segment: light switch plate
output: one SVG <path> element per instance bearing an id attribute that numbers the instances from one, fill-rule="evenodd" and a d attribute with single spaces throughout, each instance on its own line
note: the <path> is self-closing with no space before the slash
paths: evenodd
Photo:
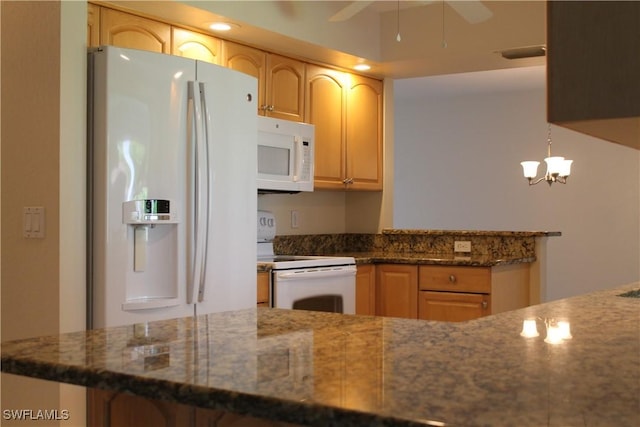
<path id="1" fill-rule="evenodd" d="M 45 212 L 44 207 L 23 207 L 23 237 L 28 238 L 44 238 L 45 234 Z"/>

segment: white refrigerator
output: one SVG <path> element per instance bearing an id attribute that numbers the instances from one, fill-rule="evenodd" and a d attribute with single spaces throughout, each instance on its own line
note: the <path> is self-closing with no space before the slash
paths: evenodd
<path id="1" fill-rule="evenodd" d="M 142 323 L 156 320 L 256 307 L 256 261 L 257 82 L 255 78 L 220 66 L 170 55 L 112 47 L 101 47 L 89 52 L 88 111 L 88 217 L 89 221 L 88 270 L 88 326 L 93 328 Z"/>

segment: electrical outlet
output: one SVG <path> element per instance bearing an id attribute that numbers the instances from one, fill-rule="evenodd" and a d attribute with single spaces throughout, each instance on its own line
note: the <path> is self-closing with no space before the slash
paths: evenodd
<path id="1" fill-rule="evenodd" d="M 469 241 L 454 241 L 454 252 L 471 252 L 471 242 Z"/>
<path id="2" fill-rule="evenodd" d="M 298 228 L 299 226 L 299 214 L 297 210 L 292 210 L 291 213 L 291 228 Z"/>

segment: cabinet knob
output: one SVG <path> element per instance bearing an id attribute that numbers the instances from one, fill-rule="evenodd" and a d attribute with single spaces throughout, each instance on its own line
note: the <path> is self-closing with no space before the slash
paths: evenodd
<path id="1" fill-rule="evenodd" d="M 274 106 L 272 105 L 262 105 L 260 108 L 261 110 L 266 111 L 270 111 L 270 112 L 274 110 Z"/>
<path id="2" fill-rule="evenodd" d="M 343 181 L 344 184 L 353 184 L 353 178 L 345 178 Z"/>
<path id="3" fill-rule="evenodd" d="M 487 309 L 488 308 L 488 304 L 487 301 L 482 301 L 482 305 L 481 303 L 483 309 Z"/>
<path id="4" fill-rule="evenodd" d="M 457 279 L 455 275 L 450 275 L 449 277 L 449 281 L 450 283 L 454 283 L 458 280 Z"/>

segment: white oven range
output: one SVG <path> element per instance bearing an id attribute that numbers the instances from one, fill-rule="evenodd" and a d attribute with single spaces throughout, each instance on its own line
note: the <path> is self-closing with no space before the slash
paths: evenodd
<path id="1" fill-rule="evenodd" d="M 355 314 L 355 280 L 356 270 L 355 259 L 351 257 L 275 255 L 273 249 L 273 240 L 276 228 L 275 219 L 272 213 L 267 211 L 258 211 L 258 222 L 257 263 L 268 266 L 271 271 L 270 294 L 271 307 L 280 308 L 335 312 L 347 314 Z"/>

